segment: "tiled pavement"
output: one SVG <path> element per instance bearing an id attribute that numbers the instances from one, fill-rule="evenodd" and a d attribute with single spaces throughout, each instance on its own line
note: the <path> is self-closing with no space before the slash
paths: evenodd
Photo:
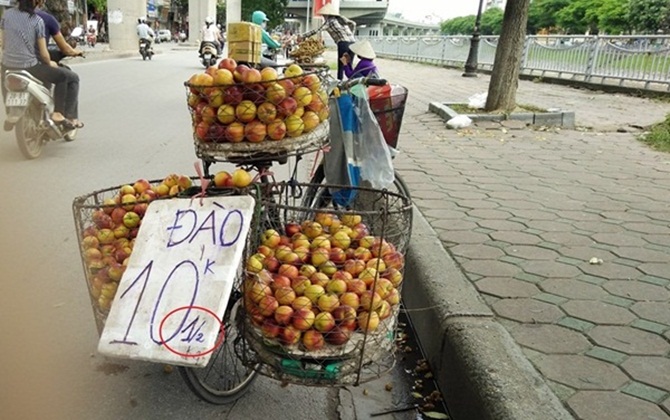
<path id="1" fill-rule="evenodd" d="M 440 240 L 562 402 L 578 419 L 670 419 L 670 155 L 653 151 L 637 141 L 633 134 L 616 132 L 616 128 L 649 124 L 662 119 L 670 110 L 669 104 L 640 98 L 520 81 L 518 103 L 576 111 L 577 130 L 488 130 L 475 127 L 459 131 L 447 130 L 442 119 L 428 112 L 429 102 L 464 101 L 473 94 L 487 90 L 488 75 L 473 79 L 462 78 L 459 71 L 425 65 L 377 59 L 384 77 L 408 87 L 410 94 L 400 139 L 401 154 L 394 163 L 412 191 L 415 203 L 439 235 Z"/>

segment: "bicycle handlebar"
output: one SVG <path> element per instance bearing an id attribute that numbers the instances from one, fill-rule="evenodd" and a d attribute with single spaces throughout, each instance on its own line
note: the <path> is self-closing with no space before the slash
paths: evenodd
<path id="1" fill-rule="evenodd" d="M 365 76 L 367 77 L 356 78 L 341 82 L 337 84 L 337 88 L 341 90 L 346 90 L 352 87 L 360 84 L 364 84 L 366 86 L 382 86 L 387 84 L 387 80 L 369 76 Z"/>

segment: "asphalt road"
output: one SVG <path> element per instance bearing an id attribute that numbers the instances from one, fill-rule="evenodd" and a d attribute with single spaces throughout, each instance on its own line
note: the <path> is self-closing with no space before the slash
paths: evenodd
<path id="1" fill-rule="evenodd" d="M 140 57 L 76 64 L 72 67 L 81 76 L 80 118 L 87 124 L 73 143 L 57 142 L 48 144 L 39 160 L 26 161 L 18 150 L 13 133 L 0 132 L 0 190 L 3 196 L 0 211 L 0 348 L 2 352 L 0 367 L 0 419 L 55 419 L 276 418 L 337 418 L 338 392 L 334 390 L 293 386 L 281 389 L 278 382 L 263 378 L 257 381 L 247 395 L 234 406 L 214 406 L 202 402 L 189 392 L 178 373 L 166 374 L 162 365 L 105 358 L 95 353 L 98 339 L 79 255 L 71 206 L 74 197 L 103 188 L 131 182 L 139 178 L 161 179 L 170 173 L 194 175 L 195 157 L 183 83 L 194 72 L 203 71 L 194 51 L 172 51 L 167 48 L 152 61 L 143 62 Z M 276 171 L 279 177 L 286 176 L 284 169 Z M 213 169 L 227 169 L 226 165 L 217 165 Z"/>

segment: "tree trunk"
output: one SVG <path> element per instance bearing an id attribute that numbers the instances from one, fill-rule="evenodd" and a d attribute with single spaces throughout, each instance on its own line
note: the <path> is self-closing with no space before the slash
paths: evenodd
<path id="1" fill-rule="evenodd" d="M 530 0 L 509 0 L 505 9 L 502 30 L 497 47 L 485 108 L 488 112 L 500 110 L 510 112 L 516 107 L 516 94 L 525 37 Z"/>
<path id="2" fill-rule="evenodd" d="M 67 5 L 67 0 L 46 0 L 45 2 L 46 8 L 58 21 L 61 25 L 71 24 L 71 20 Z"/>

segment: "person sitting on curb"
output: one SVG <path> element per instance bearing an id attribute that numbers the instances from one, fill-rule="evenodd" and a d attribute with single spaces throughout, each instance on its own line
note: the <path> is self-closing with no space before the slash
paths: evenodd
<path id="1" fill-rule="evenodd" d="M 344 73 L 348 79 L 371 76 L 377 78 L 379 77 L 378 69 L 373 60 L 375 59 L 376 55 L 371 45 L 368 40 L 363 40 L 350 45 L 350 50 L 360 58 L 355 68 L 352 68 L 352 59 L 347 52 L 341 59 Z"/>

